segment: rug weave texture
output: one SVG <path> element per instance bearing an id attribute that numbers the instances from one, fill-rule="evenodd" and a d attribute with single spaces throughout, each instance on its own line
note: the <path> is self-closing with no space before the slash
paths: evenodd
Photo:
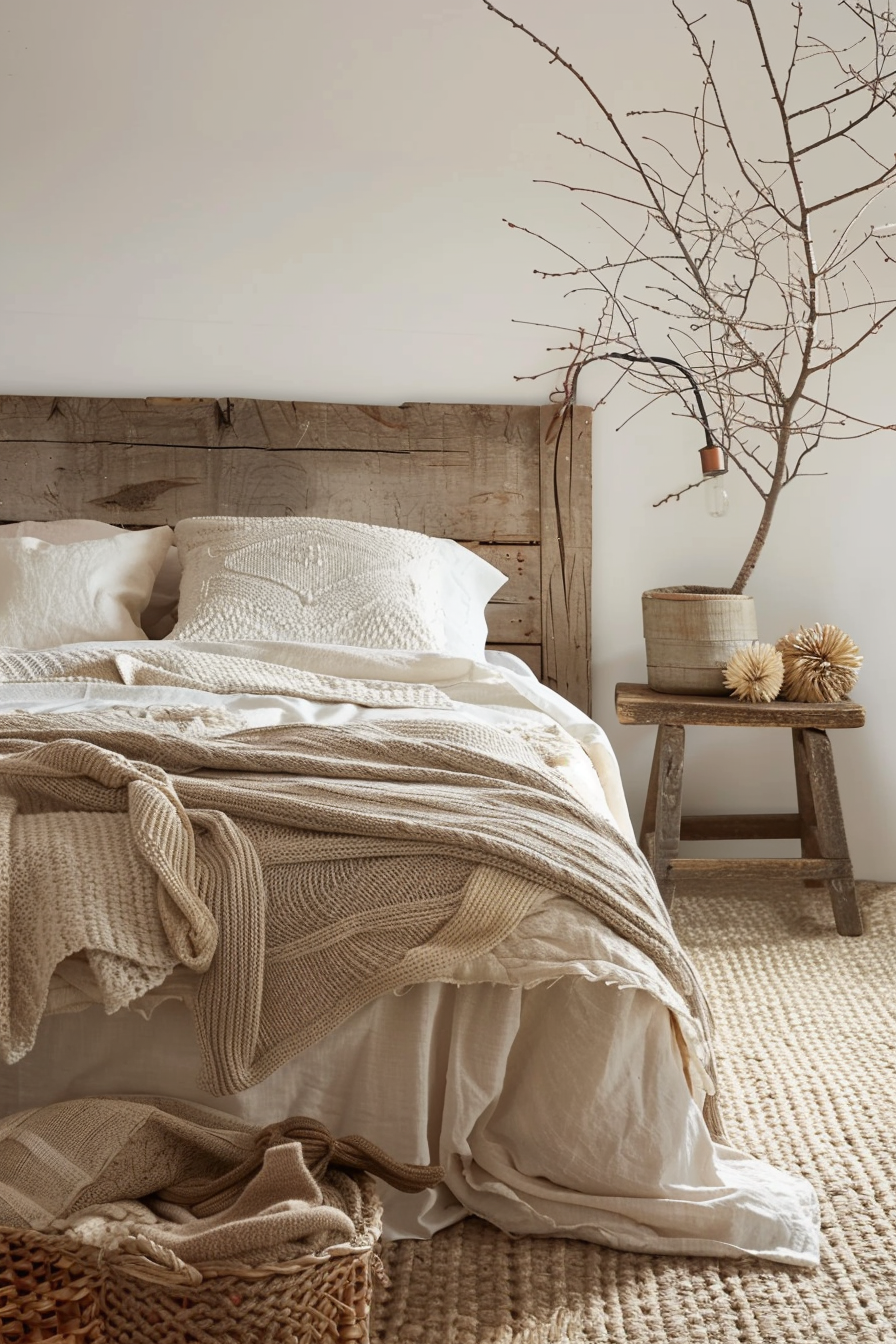
<path id="1" fill-rule="evenodd" d="M 635 1255 L 566 1239 L 512 1238 L 473 1218 L 426 1241 L 388 1245 L 383 1260 L 392 1285 L 377 1289 L 373 1338 L 376 1344 L 810 1344 L 896 1344 L 896 886 L 860 884 L 865 937 L 837 936 L 824 891 L 678 892 L 673 915 L 681 938 L 703 975 L 716 1020 L 723 1111 L 731 1143 L 809 1179 L 821 1198 L 823 1244 L 821 1268 L 809 1271 L 755 1261 Z"/>

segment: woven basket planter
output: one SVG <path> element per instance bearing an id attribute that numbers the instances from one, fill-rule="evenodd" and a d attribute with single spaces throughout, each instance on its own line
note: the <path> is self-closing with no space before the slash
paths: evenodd
<path id="1" fill-rule="evenodd" d="M 251 1266 L 233 1262 L 168 1267 L 154 1258 L 133 1254 L 101 1254 L 94 1247 L 78 1246 L 60 1234 L 0 1227 L 0 1340 L 5 1344 L 206 1344 L 368 1344 L 375 1247 L 381 1231 L 381 1209 L 372 1178 L 357 1175 L 364 1209 L 365 1243 L 346 1252 L 335 1249 L 288 1262 Z"/>
<path id="2" fill-rule="evenodd" d="M 758 636 L 755 610 L 752 597 L 707 587 L 684 586 L 649 590 L 642 595 L 643 624 L 647 657 L 648 686 L 655 691 L 695 695 L 728 695 L 723 679 L 726 663 L 738 649 L 757 642 Z"/>

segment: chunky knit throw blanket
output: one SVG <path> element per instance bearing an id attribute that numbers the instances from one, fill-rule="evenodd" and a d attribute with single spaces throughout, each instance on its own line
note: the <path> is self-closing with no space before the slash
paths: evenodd
<path id="1" fill-rule="evenodd" d="M 218 1096 L 249 1088 L 376 996 L 416 982 L 449 978 L 453 965 L 495 947 L 535 905 L 554 892 L 573 898 L 654 960 L 709 1036 L 708 1009 L 644 858 L 612 825 L 588 812 L 550 761 L 570 745 L 561 729 L 507 731 L 471 721 L 455 711 L 342 725 L 209 731 L 199 717 L 194 731 L 181 710 L 173 722 L 135 718 L 125 711 L 6 715 L 0 724 L 0 1051 L 11 1062 L 32 1046 L 55 968 L 74 953 L 84 956 L 109 1012 L 160 984 L 177 963 L 197 972 L 192 1005 L 204 1058 L 203 1087 Z M 242 689 L 252 689 L 253 664 L 240 668 Z M 187 668 L 195 653 L 171 650 L 170 658 Z M 364 694 L 354 681 L 345 700 Z"/>
<path id="2" fill-rule="evenodd" d="M 171 1271 L 202 1262 L 237 1258 L 247 1264 L 314 1254 L 338 1244 L 358 1245 L 376 1231 L 365 1226 L 360 1190 L 348 1172 L 366 1171 L 405 1191 L 416 1191 L 437 1184 L 445 1174 L 439 1166 L 414 1166 L 394 1160 L 368 1140 L 357 1136 L 337 1139 L 318 1121 L 298 1116 L 261 1129 L 229 1115 L 171 1098 L 139 1097 L 93 1097 L 64 1102 L 0 1119 L 0 1224 L 72 1231 L 74 1241 L 112 1252 L 145 1256 Z"/>

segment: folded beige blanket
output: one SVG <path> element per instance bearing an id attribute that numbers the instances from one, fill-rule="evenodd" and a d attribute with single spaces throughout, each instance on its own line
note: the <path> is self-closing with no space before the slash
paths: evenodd
<path id="1" fill-rule="evenodd" d="M 448 977 L 454 964 L 495 947 L 548 892 L 570 896 L 651 957 L 710 1036 L 708 1009 L 644 858 L 612 825 L 588 812 L 550 762 L 563 732 L 512 732 L 472 722 L 455 713 L 338 726 L 305 725 L 204 735 L 107 714 L 8 715 L 0 721 L 0 953 L 10 973 L 0 987 L 0 1050 L 7 1061 L 19 1058 L 33 1043 L 54 968 L 81 943 L 110 1011 L 161 981 L 174 960 L 198 971 L 193 1009 L 204 1058 L 203 1087 L 222 1095 L 252 1086 L 375 996 L 409 984 Z"/>
<path id="2" fill-rule="evenodd" d="M 60 1103 L 0 1120 L 0 1224 L 71 1231 L 78 1242 L 112 1252 L 140 1254 L 169 1268 L 234 1258 L 248 1264 L 318 1253 L 337 1244 L 358 1245 L 371 1243 L 358 1184 L 346 1173 L 366 1171 L 403 1190 L 416 1191 L 438 1183 L 444 1174 L 440 1167 L 416 1166 L 395 1161 L 371 1142 L 356 1136 L 336 1140 L 320 1122 L 298 1116 L 264 1128 L 252 1126 L 233 1116 L 170 1098 L 146 1097 L 94 1097 Z"/>
<path id="3" fill-rule="evenodd" d="M 91 646 L 41 650 L 0 649 L 0 684 L 55 682 L 109 682 L 127 685 L 173 685 L 220 694 L 246 693 L 300 697 L 323 703 L 350 703 L 373 708 L 436 707 L 450 711 L 453 705 L 449 697 L 430 684 L 338 677 L 240 657 L 168 645 L 138 644 L 130 651 L 115 647 Z"/>

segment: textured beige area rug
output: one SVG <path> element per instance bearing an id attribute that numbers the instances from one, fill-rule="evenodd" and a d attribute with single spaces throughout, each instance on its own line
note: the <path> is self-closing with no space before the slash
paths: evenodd
<path id="1" fill-rule="evenodd" d="M 511 1239 L 473 1218 L 426 1242 L 395 1243 L 383 1257 L 392 1286 L 378 1290 L 374 1331 L 375 1344 L 721 1344 L 890 1344 L 896 1340 L 896 887 L 861 885 L 866 934 L 861 940 L 837 937 L 824 890 L 710 896 L 678 892 L 675 924 L 706 980 L 716 1019 L 726 1121 L 732 1143 L 810 1179 L 821 1197 L 824 1248 L 821 1269 L 806 1271 L 757 1262 L 634 1255 L 560 1239 Z"/>

